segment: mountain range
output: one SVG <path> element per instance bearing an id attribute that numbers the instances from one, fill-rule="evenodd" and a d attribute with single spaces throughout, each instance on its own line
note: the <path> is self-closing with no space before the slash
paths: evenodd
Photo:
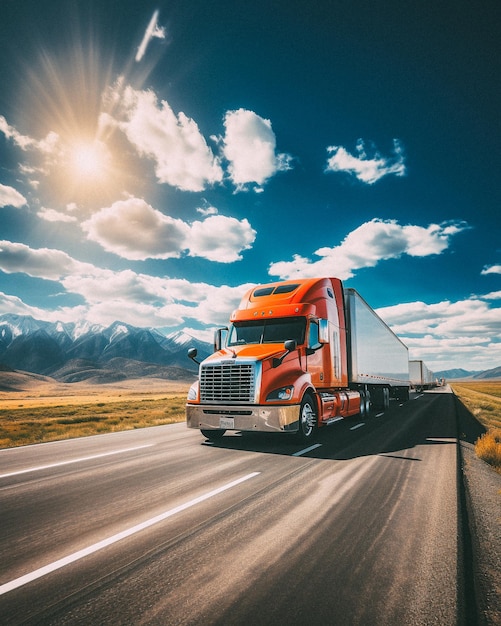
<path id="1" fill-rule="evenodd" d="M 501 379 L 501 366 L 499 366 L 488 370 L 480 371 L 470 371 L 460 368 L 440 371 L 435 373 L 438 378 L 445 378 L 446 380 L 461 379 L 483 380 L 494 379 Z"/>
<path id="2" fill-rule="evenodd" d="M 189 347 L 196 347 L 200 357 L 204 358 L 212 352 L 212 346 L 183 332 L 164 335 L 155 329 L 139 328 L 117 321 L 107 327 L 95 324 L 51 322 L 37 320 L 30 316 L 6 314 L 0 316 L 0 369 L 9 368 L 48 376 L 62 382 L 113 382 L 129 378 L 156 377 L 178 380 L 194 378 L 198 366 L 186 356 Z"/>
<path id="3" fill-rule="evenodd" d="M 70 323 L 39 321 L 30 316 L 5 314 L 0 316 L 0 370 L 14 369 L 51 377 L 61 382 L 77 382 L 84 381 L 100 383 L 118 381 L 131 378 L 154 377 L 176 380 L 186 380 L 195 378 L 198 366 L 186 356 L 189 347 L 196 347 L 201 361 L 212 352 L 212 346 L 181 331 L 165 335 L 155 329 L 137 327 L 117 321 L 107 327 L 84 322 Z M 487 371 L 470 371 L 463 369 L 454 369 L 435 372 L 436 378 L 455 379 L 501 379 L 501 366 Z"/>

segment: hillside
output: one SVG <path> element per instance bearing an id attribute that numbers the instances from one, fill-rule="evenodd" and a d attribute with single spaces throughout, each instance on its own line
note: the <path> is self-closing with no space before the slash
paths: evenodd
<path id="1" fill-rule="evenodd" d="M 435 376 L 438 378 L 444 378 L 447 380 L 463 380 L 467 379 L 470 380 L 501 379 L 501 366 L 495 368 L 483 371 L 470 371 L 460 368 L 435 372 Z"/>
<path id="2" fill-rule="evenodd" d="M 39 321 L 31 317 L 6 314 L 0 317 L 0 365 L 3 370 L 16 370 L 49 377 L 61 382 L 78 382 L 107 383 L 136 378 L 147 377 L 175 380 L 192 380 L 197 373 L 197 365 L 187 357 L 188 347 L 196 347 L 202 359 L 211 352 L 211 346 L 179 331 L 167 336 L 154 329 L 139 328 L 117 321 L 107 327 L 97 325 Z"/>

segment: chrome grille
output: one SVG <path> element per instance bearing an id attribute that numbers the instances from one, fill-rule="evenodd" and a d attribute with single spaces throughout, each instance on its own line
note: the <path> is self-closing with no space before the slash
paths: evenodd
<path id="1" fill-rule="evenodd" d="M 202 402 L 230 402 L 241 403 L 239 402 L 252 403 L 255 401 L 255 385 L 254 364 L 223 363 L 221 364 L 212 364 L 202 366 L 200 376 L 200 396 Z"/>

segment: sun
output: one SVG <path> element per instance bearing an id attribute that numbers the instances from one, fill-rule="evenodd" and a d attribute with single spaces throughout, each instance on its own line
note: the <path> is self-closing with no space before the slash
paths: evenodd
<path id="1" fill-rule="evenodd" d="M 111 155 L 106 145 L 102 141 L 95 140 L 93 141 L 77 141 L 69 148 L 69 164 L 70 170 L 75 177 L 79 179 L 96 180 L 102 179 L 105 175 L 110 165 Z"/>
<path id="2" fill-rule="evenodd" d="M 59 149 L 55 151 L 54 157 L 47 165 L 47 190 L 51 197 L 51 202 L 66 204 L 73 202 L 80 206 L 85 206 L 89 207 L 107 202 L 115 197 L 123 187 L 124 177 L 122 159 L 117 157 L 117 152 L 110 143 L 102 138 L 75 132 L 65 136 L 61 133 L 59 141 Z"/>

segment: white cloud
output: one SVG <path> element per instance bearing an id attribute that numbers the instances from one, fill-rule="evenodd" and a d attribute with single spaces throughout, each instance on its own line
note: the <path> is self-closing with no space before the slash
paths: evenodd
<path id="1" fill-rule="evenodd" d="M 62 285 L 70 292 L 83 296 L 88 303 L 96 304 L 109 301 L 134 301 L 152 305 L 159 302 L 163 304 L 172 300 L 167 292 L 165 283 L 162 279 L 142 274 L 137 274 L 131 270 L 115 271 L 93 267 L 87 272 L 69 274 L 61 278 Z"/>
<path id="2" fill-rule="evenodd" d="M 454 302 L 446 301 L 430 304 L 422 302 L 414 302 L 379 308 L 377 312 L 410 349 L 410 358 L 421 358 L 435 371 L 457 367 L 474 370 L 488 369 L 501 364 L 501 344 L 499 340 L 501 333 L 501 309 L 492 307 L 487 303 L 476 297 Z"/>
<path id="3" fill-rule="evenodd" d="M 82 223 L 82 229 L 86 232 L 89 239 L 100 244 L 103 248 L 120 256 L 132 260 L 142 260 L 146 258 L 156 258 L 163 259 L 179 257 L 182 251 L 186 246 L 185 241 L 189 234 L 189 226 L 182 221 L 164 215 L 152 207 L 142 199 L 131 198 L 123 201 L 118 201 L 109 207 L 101 209 L 88 220 Z"/>
<path id="4" fill-rule="evenodd" d="M 185 191 L 202 191 L 208 186 L 222 181 L 223 173 L 218 160 L 208 146 L 195 121 L 181 112 L 177 116 L 167 102 L 163 101 L 159 104 L 156 95 L 151 91 L 138 91 L 127 85 L 124 90 L 111 95 L 120 105 L 120 121 L 114 120 L 107 114 L 102 119 L 109 125 L 116 123 L 141 156 L 146 156 L 155 162 L 155 172 L 159 182 L 168 184 Z"/>
<path id="5" fill-rule="evenodd" d="M 263 185 L 265 181 L 279 171 L 290 170 L 292 157 L 286 154 L 275 154 L 276 140 L 270 121 L 249 110 L 239 109 L 227 112 L 224 120 L 225 132 L 223 152 L 225 157 L 229 162 L 229 174 L 232 181 L 239 189 L 244 189 L 247 184 L 252 183 Z"/>
<path id="6" fill-rule="evenodd" d="M 365 143 L 362 139 L 358 139 L 356 147 L 357 156 L 350 154 L 344 147 L 338 146 L 330 146 L 326 149 L 331 156 L 327 160 L 326 172 L 346 172 L 352 174 L 359 180 L 367 184 L 373 184 L 386 175 L 393 174 L 397 176 L 404 176 L 406 171 L 404 161 L 403 148 L 397 139 L 393 139 L 394 151 L 393 156 L 386 158 L 382 156 L 374 149 L 372 157 L 368 156 Z"/>
<path id="7" fill-rule="evenodd" d="M 197 329 L 188 327 L 184 327 L 183 330 L 186 334 L 199 340 L 207 343 L 212 344 L 214 337 L 214 328 L 206 329 L 200 330 L 202 329 Z"/>
<path id="8" fill-rule="evenodd" d="M 192 316 L 196 320 L 205 324 L 215 324 L 220 325 L 227 324 L 231 312 L 238 307 L 240 301 L 247 290 L 253 286 L 252 284 L 246 284 L 235 287 L 223 286 L 218 287 L 209 285 L 204 285 L 200 290 L 199 295 L 200 299 Z"/>
<path id="9" fill-rule="evenodd" d="M 51 280 L 59 280 L 64 276 L 70 273 L 79 273 L 84 272 L 87 268 L 93 267 L 88 264 L 78 262 L 64 252 L 58 250 L 45 248 L 37 249 L 33 249 L 24 244 L 7 241 L 0 241 L 0 270 L 9 273 L 21 272 L 31 276 Z"/>
<path id="10" fill-rule="evenodd" d="M 76 222 L 77 218 L 55 210 L 50 208 L 46 208 L 42 207 L 37 213 L 40 218 L 50 222 Z"/>
<path id="11" fill-rule="evenodd" d="M 207 206 L 209 207 L 200 207 L 196 209 L 198 213 L 199 213 L 204 216 L 207 216 L 214 215 L 218 214 L 218 210 L 217 208 L 212 206 Z"/>
<path id="12" fill-rule="evenodd" d="M 496 292 L 491 292 L 481 296 L 482 299 L 489 300 L 496 300 L 501 299 L 501 291 L 494 291 Z"/>
<path id="13" fill-rule="evenodd" d="M 59 308 L 52 311 L 33 308 L 12 295 L 0 294 L 0 312 L 14 312 L 25 315 L 32 315 L 38 319 L 53 321 L 74 321 L 83 318 L 93 323 L 108 324 L 118 319 L 139 326 L 165 327 L 183 325 L 187 319 L 206 325 L 219 325 L 227 323 L 229 314 L 238 304 L 243 294 L 253 285 L 247 284 L 236 287 L 210 285 L 205 283 L 192 283 L 187 280 L 156 277 L 127 270 L 118 272 L 79 262 L 60 250 L 48 249 L 32 249 L 25 245 L 8 242 L 0 242 L 0 271 L 23 273 L 35 277 L 59 281 L 66 291 L 81 296 L 85 303 L 74 308 Z"/>
<path id="14" fill-rule="evenodd" d="M 321 259 L 314 261 L 298 255 L 294 256 L 292 261 L 283 261 L 271 263 L 268 274 L 284 278 L 326 276 L 335 276 L 344 279 L 352 277 L 355 271 L 362 268 L 375 266 L 379 261 L 399 257 L 403 254 L 417 257 L 439 254 L 448 248 L 451 236 L 469 228 L 465 222 L 434 224 L 424 227 L 413 225 L 401 225 L 395 220 L 372 219 L 354 230 L 338 245 L 331 248 L 325 247 L 318 249 L 313 253 Z"/>
<path id="15" fill-rule="evenodd" d="M 155 10 L 151 19 L 147 27 L 140 45 L 138 48 L 135 58 L 136 63 L 137 62 L 141 61 L 152 38 L 165 39 L 165 29 L 158 26 L 158 21 L 159 11 Z"/>
<path id="16" fill-rule="evenodd" d="M 223 263 L 228 263 L 242 259 L 240 252 L 251 247 L 256 234 L 246 218 L 240 221 L 234 218 L 217 215 L 213 215 L 202 221 L 195 221 L 192 225 L 165 215 L 152 207 L 142 199 L 130 198 L 123 201 L 117 201 L 112 206 L 102 209 L 82 224 L 82 229 L 86 232 L 89 239 L 98 243 L 105 249 L 122 257 L 132 260 L 177 258 L 184 252 L 188 252 L 190 256 L 196 256 Z"/>
<path id="17" fill-rule="evenodd" d="M 44 309 L 42 309 L 28 305 L 22 301 L 19 297 L 10 295 L 0 291 L 0 313 L 3 314 L 30 315 L 36 319 L 45 320 L 48 312 Z"/>
<path id="18" fill-rule="evenodd" d="M 49 132 L 45 138 L 41 140 L 37 140 L 31 137 L 22 134 L 15 128 L 9 124 L 4 116 L 0 116 L 0 131 L 4 134 L 6 138 L 12 140 L 14 144 L 23 150 L 36 150 L 42 153 L 48 154 L 53 153 L 56 149 L 60 139 L 58 134 L 53 131 Z"/>
<path id="19" fill-rule="evenodd" d="M 0 207 L 4 207 L 11 206 L 16 208 L 20 208 L 28 203 L 27 202 L 26 198 L 20 193 L 12 187 L 0 184 Z"/>
<path id="20" fill-rule="evenodd" d="M 202 221 L 197 221 L 192 224 L 189 239 L 190 256 L 198 256 L 213 261 L 228 263 L 242 259 L 240 251 L 250 249 L 257 233 L 251 226 L 247 219 L 240 220 L 215 214 Z"/>
<path id="21" fill-rule="evenodd" d="M 0 132 L 2 132 L 6 138 L 12 140 L 14 144 L 24 150 L 28 149 L 28 148 L 33 146 L 36 142 L 35 140 L 18 132 L 13 126 L 9 125 L 5 117 L 0 115 Z"/>
<path id="22" fill-rule="evenodd" d="M 485 266 L 481 272 L 481 275 L 494 274 L 501 274 L 501 265 L 494 265 L 492 266 Z"/>

